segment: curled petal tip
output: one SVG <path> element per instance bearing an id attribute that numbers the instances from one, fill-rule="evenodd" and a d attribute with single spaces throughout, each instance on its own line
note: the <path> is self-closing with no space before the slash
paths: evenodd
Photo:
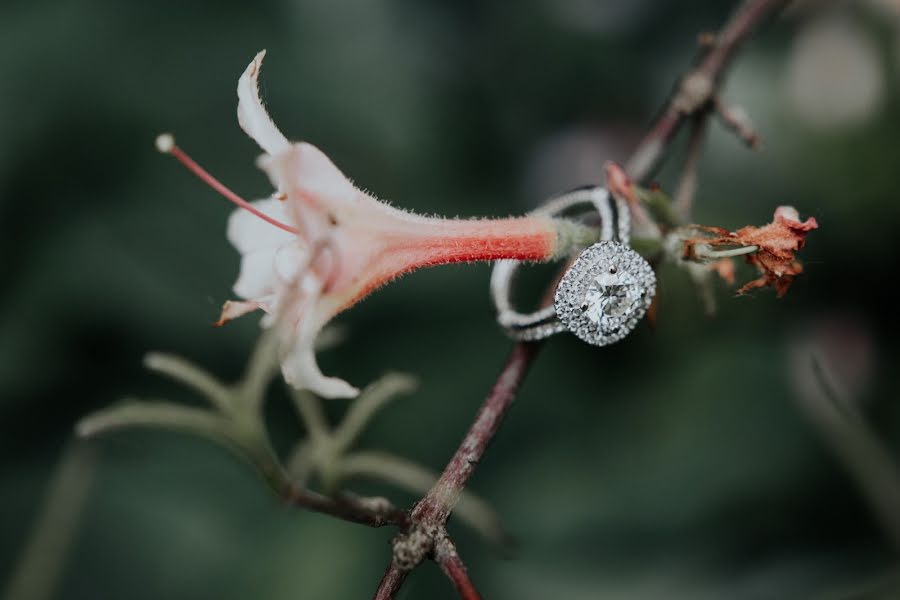
<path id="1" fill-rule="evenodd" d="M 221 327 L 227 322 L 249 313 L 261 309 L 265 310 L 265 306 L 262 302 L 256 301 L 229 301 L 224 302 L 219 320 L 212 324 L 216 327 Z"/>
<path id="2" fill-rule="evenodd" d="M 261 50 L 255 55 L 253 60 L 247 66 L 243 75 L 253 80 L 254 84 L 258 79 L 259 73 L 261 69 L 263 60 L 266 54 L 266 49 Z"/>
<path id="3" fill-rule="evenodd" d="M 258 77 L 266 51 L 262 50 L 255 56 L 239 79 L 237 90 L 239 101 L 237 112 L 240 126 L 267 154 L 274 154 L 286 150 L 289 146 L 288 141 L 274 124 L 265 109 L 258 92 Z"/>
<path id="4" fill-rule="evenodd" d="M 323 376 L 316 366 L 311 369 L 298 365 L 298 361 L 289 359 L 282 362 L 282 373 L 287 383 L 298 389 L 306 389 L 323 398 L 331 399 L 354 398 L 359 395 L 359 389 L 339 378 Z"/>
<path id="5" fill-rule="evenodd" d="M 799 212 L 792 206 L 779 206 L 775 212 L 775 220 L 783 223 L 792 229 L 804 232 L 811 231 L 818 228 L 818 223 L 814 217 L 810 217 L 801 222 Z"/>

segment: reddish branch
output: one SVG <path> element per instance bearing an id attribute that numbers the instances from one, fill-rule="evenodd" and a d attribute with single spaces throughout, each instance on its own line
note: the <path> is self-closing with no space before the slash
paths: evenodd
<path id="1" fill-rule="evenodd" d="M 468 576 L 466 569 L 464 565 L 457 555 L 452 556 L 454 557 L 438 563 L 444 573 L 453 583 L 461 600 L 481 600 L 481 596 L 472 583 Z"/>
<path id="2" fill-rule="evenodd" d="M 444 527 L 465 486 L 501 423 L 542 344 L 538 342 L 524 342 L 515 345 L 494 386 L 481 407 L 467 434 L 436 483 L 426 495 L 414 508 L 410 516 L 410 522 L 422 532 L 434 531 L 433 536 L 440 536 L 439 540 L 432 539 L 433 548 L 423 547 L 421 555 L 415 558 L 411 564 L 404 564 L 409 560 L 397 560 L 400 549 L 408 545 L 408 538 L 400 535 L 395 541 L 394 556 L 374 598 L 394 598 L 383 591 L 386 585 L 401 585 L 407 571 L 415 567 L 426 554 L 431 553 L 465 600 L 481 598 L 467 576 L 464 565 L 446 535 Z"/>
<path id="3" fill-rule="evenodd" d="M 393 599 L 405 580 L 409 572 L 408 570 L 400 569 L 392 561 L 383 576 L 373 600 L 389 600 Z"/>
<path id="4" fill-rule="evenodd" d="M 445 574 L 452 582 L 462 600 L 481 600 L 481 596 L 476 589 L 470 579 L 466 568 L 459 556 L 452 541 L 446 536 L 436 544 L 435 553 L 435 560 Z"/>
<path id="5" fill-rule="evenodd" d="M 499 427 L 521 384 L 541 346 L 539 342 L 518 343 L 513 349 L 494 386 L 479 410 L 468 432 L 438 480 L 425 497 L 416 505 L 411 514 L 411 522 L 441 527 L 445 524 L 451 512 L 457 503 L 461 493 Z"/>
<path id="6" fill-rule="evenodd" d="M 287 505 L 299 507 L 329 515 L 343 520 L 376 528 L 389 525 L 405 528 L 409 526 L 410 521 L 408 512 L 396 507 L 384 498 L 370 498 L 362 499 L 348 495 L 326 496 L 307 489 L 293 488 L 284 493 L 284 500 Z"/>
<path id="7" fill-rule="evenodd" d="M 695 114 L 706 112 L 715 107 L 716 96 L 722 77 L 739 47 L 759 24 L 776 14 L 788 4 L 790 0 L 744 0 L 723 28 L 704 47 L 704 51 L 696 67 L 683 77 L 666 105 L 632 156 L 627 169 L 630 176 L 636 181 L 645 180 L 653 170 L 687 118 Z"/>

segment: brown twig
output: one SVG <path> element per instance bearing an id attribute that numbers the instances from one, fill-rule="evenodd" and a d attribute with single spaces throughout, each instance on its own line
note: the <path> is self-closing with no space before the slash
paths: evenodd
<path id="1" fill-rule="evenodd" d="M 696 194 L 698 177 L 698 167 L 705 141 L 708 118 L 705 113 L 693 116 L 688 145 L 680 179 L 674 197 L 673 203 L 678 215 L 685 221 L 690 222 L 689 217 L 691 213 L 694 198 Z"/>
<path id="2" fill-rule="evenodd" d="M 714 100 L 723 75 L 740 45 L 759 24 L 778 13 L 791 0 L 744 0 L 715 38 L 713 43 L 704 48 L 704 52 L 696 67 L 683 77 L 669 101 L 643 139 L 629 161 L 626 170 L 635 181 L 645 180 L 654 169 L 687 117 L 705 109 Z"/>
<path id="3" fill-rule="evenodd" d="M 445 537 L 436 544 L 435 553 L 435 560 L 445 574 L 452 582 L 462 600 L 481 600 L 481 596 L 470 579 L 466 568 L 459 556 L 454 545 L 449 538 Z"/>
<path id="4" fill-rule="evenodd" d="M 388 525 L 404 528 L 408 527 L 410 522 L 408 513 L 396 507 L 385 498 L 360 498 L 348 495 L 326 496 L 306 489 L 292 488 L 284 496 L 285 503 L 291 506 L 295 506 L 322 513 L 347 521 L 365 525 L 376 528 Z"/>
<path id="5" fill-rule="evenodd" d="M 446 534 L 445 524 L 468 480 L 500 425 L 507 410 L 513 401 L 517 390 L 542 345 L 540 342 L 526 342 L 515 345 L 498 379 L 479 411 L 462 442 L 434 486 L 415 507 L 410 516 L 410 531 L 397 537 L 394 543 L 394 556 L 376 593 L 375 598 L 392 598 L 402 581 L 397 571 L 407 572 L 416 566 L 426 554 L 431 553 L 436 557 L 443 570 L 462 594 L 461 584 L 471 595 L 462 598 L 479 598 L 452 543 Z M 388 586 L 398 586 L 390 595 L 387 591 Z M 462 583 L 463 576 L 467 583 Z"/>
<path id="6" fill-rule="evenodd" d="M 744 0 L 710 45 L 705 46 L 697 66 L 684 77 L 629 161 L 627 171 L 634 181 L 643 181 L 650 175 L 686 119 L 702 114 L 707 117 L 723 75 L 737 49 L 757 25 L 784 7 L 789 0 Z M 429 551 L 436 554 L 441 544 L 451 542 L 446 537 L 444 526 L 463 489 L 500 425 L 541 346 L 539 342 L 520 342 L 515 345 L 494 386 L 482 405 L 473 423 L 436 484 L 415 507 L 410 516 L 410 530 L 430 541 Z M 376 599 L 387 600 L 393 598 L 405 579 L 406 572 L 418 564 L 418 559 L 411 564 L 397 563 L 398 549 L 407 549 L 409 536 L 398 536 L 394 546 L 395 556 L 388 568 L 375 595 Z M 451 566 L 441 565 L 461 594 L 459 582 L 466 570 L 456 553 Z M 438 532 L 445 532 L 438 539 Z"/>
<path id="7" fill-rule="evenodd" d="M 393 599 L 405 580 L 409 572 L 408 570 L 399 568 L 394 562 L 391 562 L 384 574 L 374 597 L 374 600 L 389 600 Z"/>
<path id="8" fill-rule="evenodd" d="M 761 139 L 758 133 L 754 128 L 746 112 L 740 106 L 730 106 L 719 98 L 715 98 L 714 103 L 715 111 L 720 120 L 728 129 L 745 143 L 748 147 L 757 150 L 761 147 Z"/>
<path id="9" fill-rule="evenodd" d="M 394 543 L 394 556 L 374 597 L 378 599 L 390 599 L 402 583 L 397 571 L 405 572 L 415 567 L 428 552 L 453 563 L 441 567 L 459 591 L 459 578 L 465 574 L 465 567 L 454 549 L 452 560 L 445 548 L 453 546 L 446 534 L 444 526 L 463 489 L 497 430 L 532 362 L 542 346 L 542 342 L 523 342 L 515 345 L 498 379 L 479 411 L 462 442 L 434 486 L 415 507 L 410 516 L 411 532 L 397 537 Z M 416 547 L 419 554 L 410 559 L 410 546 Z M 388 593 L 388 586 L 394 587 L 394 592 Z M 474 588 L 470 581 L 467 586 L 474 592 Z M 415 538 L 415 543 L 410 543 L 411 538 Z"/>
<path id="10" fill-rule="evenodd" d="M 523 342 L 515 345 L 494 386 L 479 410 L 464 439 L 447 465 L 439 479 L 425 497 L 416 505 L 411 514 L 411 520 L 416 523 L 443 527 L 456 504 L 463 489 L 497 430 L 514 398 L 517 390 L 542 345 L 540 342 Z"/>

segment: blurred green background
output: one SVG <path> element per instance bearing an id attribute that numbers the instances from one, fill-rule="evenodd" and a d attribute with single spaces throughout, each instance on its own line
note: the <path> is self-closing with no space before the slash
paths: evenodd
<path id="1" fill-rule="evenodd" d="M 416 212 L 484 216 L 522 213 L 549 193 L 600 180 L 603 160 L 624 160 L 694 53 L 696 36 L 723 23 L 731 2 L 638 0 L 421 1 L 417 0 L 222 1 L 2 0 L 0 15 L 0 312 L 0 587 L 11 577 L 39 519 L 77 418 L 127 395 L 196 401 L 179 387 L 143 371 L 140 359 L 150 349 L 183 354 L 227 380 L 237 377 L 258 332 L 254 316 L 215 330 L 211 326 L 237 275 L 238 257 L 223 235 L 230 206 L 152 146 L 157 132 L 172 131 L 186 150 L 245 197 L 264 197 L 271 189 L 252 161 L 260 151 L 236 126 L 236 79 L 259 48 L 269 49 L 262 89 L 275 120 L 288 136 L 321 146 L 360 186 Z M 807 271 L 781 301 L 768 291 L 736 299 L 724 285 L 718 289 L 719 315 L 708 319 L 683 271 L 663 271 L 659 320 L 613 348 L 595 349 L 563 335 L 546 347 L 471 486 L 496 507 L 519 542 L 514 558 L 504 558 L 458 525 L 451 528 L 474 579 L 488 598 L 766 598 L 843 597 L 892 569 L 896 556 L 885 528 L 802 408 L 804 351 L 818 344 L 834 380 L 897 457 L 900 437 L 894 279 L 897 263 L 900 6 L 885 0 L 856 3 L 805 2 L 751 42 L 733 67 L 724 95 L 747 110 L 764 138 L 764 151 L 754 154 L 714 124 L 701 166 L 696 221 L 730 228 L 768 222 L 777 204 L 792 204 L 821 223 L 802 255 Z M 59 489 L 77 521 L 51 524 L 57 538 L 40 549 L 49 598 L 369 598 L 388 560 L 391 530 L 372 530 L 280 506 L 247 467 L 208 442 L 155 431 L 131 431 L 93 441 Z M 389 369 L 417 374 L 422 389 L 385 412 L 363 438 L 367 447 L 389 449 L 440 470 L 455 448 L 511 346 L 493 323 L 485 264 L 429 269 L 395 282 L 338 319 L 350 335 L 345 343 L 321 356 L 323 370 L 362 385 Z M 453 590 L 433 564 L 414 572 L 401 598 L 454 598 Z M 281 393 L 269 405 L 271 425 L 282 448 L 303 432 Z M 672 190 L 679 163 L 678 145 L 658 180 Z M 391 493 L 404 506 L 415 498 Z"/>

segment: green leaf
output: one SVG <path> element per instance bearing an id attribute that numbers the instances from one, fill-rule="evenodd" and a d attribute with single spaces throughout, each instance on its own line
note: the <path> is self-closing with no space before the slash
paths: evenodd
<path id="1" fill-rule="evenodd" d="M 387 373 L 378 380 L 366 387 L 348 410 L 344 418 L 334 432 L 334 440 L 339 453 L 350 447 L 374 415 L 398 395 L 411 393 L 416 389 L 418 384 L 416 379 L 410 375 L 398 373 Z"/>
<path id="2" fill-rule="evenodd" d="M 144 364 L 147 369 L 166 375 L 175 380 L 183 383 L 201 394 L 213 405 L 226 413 L 231 407 L 232 403 L 230 390 L 211 374 L 183 358 L 173 355 L 158 353 L 148 353 L 144 359 Z"/>
<path id="3" fill-rule="evenodd" d="M 164 401 L 148 401 L 126 400 L 118 404 L 91 414 L 81 419 L 76 426 L 77 435 L 84 438 L 94 437 L 98 434 L 130 427 L 155 427 L 196 434 L 215 439 L 234 441 L 233 429 L 228 420 L 205 409 L 187 407 Z"/>

